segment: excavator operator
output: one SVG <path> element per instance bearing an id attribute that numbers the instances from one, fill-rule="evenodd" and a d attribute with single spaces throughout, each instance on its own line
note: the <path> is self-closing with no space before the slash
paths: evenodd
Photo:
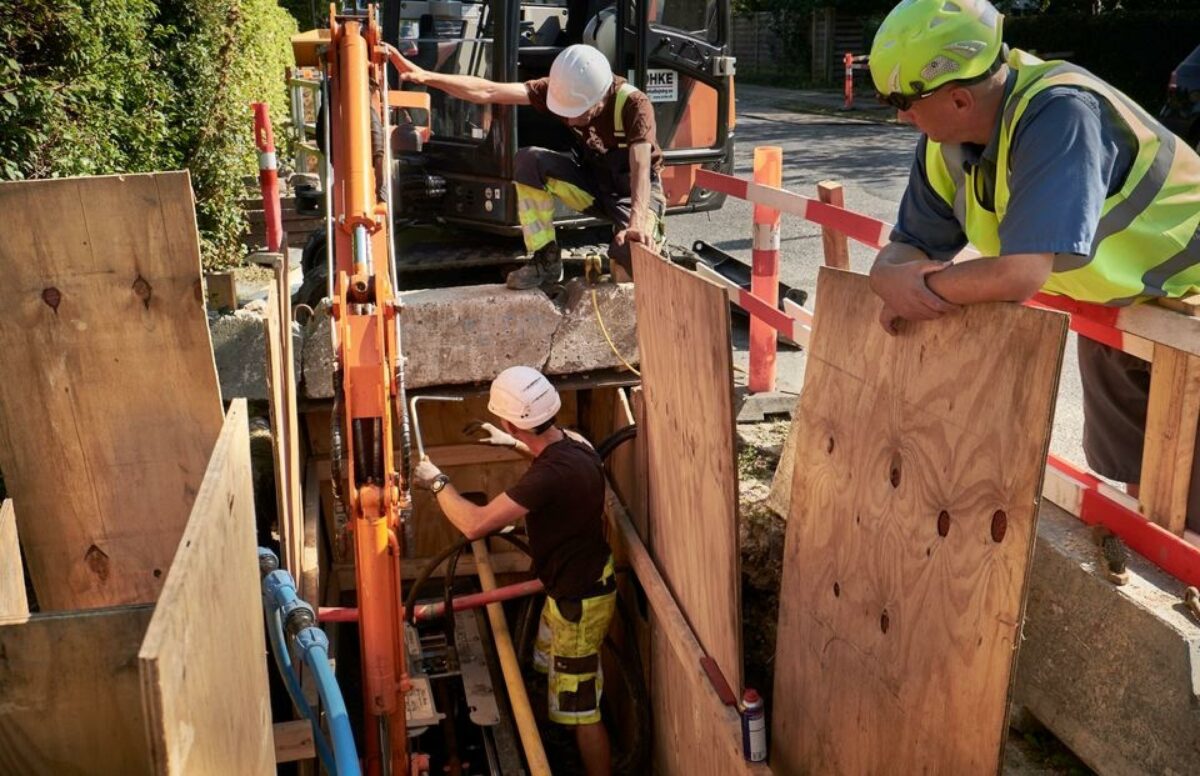
<path id="1" fill-rule="evenodd" d="M 530 262 L 508 275 L 507 287 L 520 290 L 560 283 L 562 276 L 561 254 L 553 222 L 555 197 L 579 213 L 610 220 L 615 228 L 608 252 L 615 281 L 632 279 L 630 241 L 659 247 L 664 239 L 663 218 L 666 203 L 661 185 L 662 153 L 656 141 L 656 123 L 650 98 L 622 78 L 614 75 L 605 54 L 586 44 L 568 46 L 555 58 L 548 77 L 523 82 L 503 83 L 468 75 L 444 74 L 422 69 L 393 51 L 389 54 L 404 81 L 436 88 L 454 97 L 478 104 L 528 105 L 555 116 L 571 130 L 576 146 L 570 154 L 539 147 L 520 148 L 514 162 L 519 221 Z"/>

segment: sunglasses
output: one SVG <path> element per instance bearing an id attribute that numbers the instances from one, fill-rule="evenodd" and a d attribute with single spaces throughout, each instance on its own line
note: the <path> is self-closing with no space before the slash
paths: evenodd
<path id="1" fill-rule="evenodd" d="M 886 95 L 881 93 L 876 92 L 876 97 L 880 103 L 891 107 L 899 111 L 906 111 L 910 110 L 913 104 L 930 96 L 941 88 L 951 83 L 960 83 L 958 82 L 950 82 L 930 90 L 912 95 L 906 95 L 898 92 L 894 92 Z"/>

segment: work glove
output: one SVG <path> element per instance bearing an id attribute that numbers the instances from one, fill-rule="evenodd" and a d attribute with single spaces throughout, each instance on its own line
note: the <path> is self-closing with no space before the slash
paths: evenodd
<path id="1" fill-rule="evenodd" d="M 412 471 L 412 477 L 415 485 L 426 490 L 430 489 L 435 479 L 442 474 L 441 470 L 427 457 L 423 457 Z"/>
<path id="2" fill-rule="evenodd" d="M 463 430 L 469 435 L 480 433 L 487 435 L 475 441 L 481 444 L 503 447 L 515 448 L 517 444 L 516 438 L 488 422 L 474 421 Z"/>

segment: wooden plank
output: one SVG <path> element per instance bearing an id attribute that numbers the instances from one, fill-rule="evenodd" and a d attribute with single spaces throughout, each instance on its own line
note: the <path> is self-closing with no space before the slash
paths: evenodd
<path id="1" fill-rule="evenodd" d="M 303 550 L 301 560 L 301 577 L 299 581 L 299 588 L 302 599 L 314 606 L 319 605 L 319 591 L 320 561 L 319 554 L 321 520 L 320 485 L 315 459 L 309 458 L 306 464 L 306 471 L 304 484 L 303 531 Z"/>
<path id="2" fill-rule="evenodd" d="M 850 267 L 848 241 L 844 233 L 826 226 L 821 226 L 825 265 L 839 269 L 848 270 Z M 841 184 L 831 181 L 822 181 L 817 184 L 818 198 L 820 202 L 839 208 L 845 208 L 844 193 Z"/>
<path id="3" fill-rule="evenodd" d="M 29 613 L 24 574 L 24 566 L 21 555 L 12 500 L 6 498 L 0 506 L 0 622 L 12 618 L 23 618 Z"/>
<path id="4" fill-rule="evenodd" d="M 650 546 L 655 562 L 706 652 L 716 661 L 731 686 L 741 686 L 740 558 L 737 525 L 737 480 L 735 463 L 731 349 L 728 306 L 724 290 L 715 284 L 673 265 L 635 244 L 634 255 L 635 292 L 642 371 L 648 456 Z M 674 711 L 655 700 L 656 717 L 664 717 Z"/>
<path id="5" fill-rule="evenodd" d="M 296 389 L 292 336 L 290 292 L 288 288 L 286 259 L 278 254 L 273 261 L 275 285 L 269 289 L 265 322 L 267 347 L 267 372 L 276 480 L 277 512 L 283 568 L 292 573 L 294 579 L 301 580 L 303 575 L 302 560 L 304 549 L 303 501 L 299 455 L 299 422 L 296 407 Z"/>
<path id="6" fill-rule="evenodd" d="M 1181 537 L 1186 526 L 1188 500 L 1200 405 L 1200 358 L 1160 344 L 1155 346 L 1151 377 L 1139 497 L 1145 517 Z"/>
<path id="7" fill-rule="evenodd" d="M 65 774 L 151 774 L 135 656 L 154 607 L 141 605 L 32 616 L 26 621 L 0 625 L 0 773 L 57 776 Z"/>
<path id="8" fill-rule="evenodd" d="M 205 273 L 206 305 L 209 311 L 232 311 L 238 309 L 236 279 L 232 272 L 224 272 L 220 273 Z"/>
<path id="9" fill-rule="evenodd" d="M 1195 355 L 1200 356 L 1200 318 L 1174 311 L 1152 304 L 1137 304 L 1120 308 L 1116 324 L 1119 329 L 1144 339 Z"/>
<path id="10" fill-rule="evenodd" d="M 306 720 L 294 720 L 273 724 L 273 732 L 275 755 L 275 762 L 280 763 L 311 759 L 316 756 L 311 724 Z"/>
<path id="11" fill-rule="evenodd" d="M 822 267 L 818 287 L 819 303 L 798 415 L 793 488 L 784 557 L 774 695 L 772 767 L 778 773 L 997 773 L 1007 730 L 1008 702 L 1035 534 L 1037 508 L 1067 324 L 1061 314 L 1006 304 L 973 305 L 935 322 L 913 324 L 899 337 L 888 336 L 876 323 L 881 303 L 869 290 L 867 277 Z"/>
<path id="12" fill-rule="evenodd" d="M 246 405 L 244 398 L 232 403 L 184 534 L 138 656 L 154 773 L 161 774 L 225 773 L 273 774 L 275 764 L 265 657 L 265 643 L 257 558 Z"/>
<path id="13" fill-rule="evenodd" d="M 751 774 L 761 776 L 771 773 L 766 765 L 746 762 L 742 756 L 740 718 L 735 709 L 722 703 L 699 664 L 705 653 L 672 594 L 615 493 L 609 488 L 606 499 L 606 513 L 614 543 L 629 560 L 653 612 L 653 658 L 654 694 L 661 693 L 674 710 L 659 721 L 658 700 L 654 699 L 656 714 L 656 772 L 664 774 L 701 775 Z"/>
<path id="14" fill-rule="evenodd" d="M 0 291 L 0 349 L 4 354 L 4 380 L 0 382 L 0 469 L 17 508 L 17 520 L 29 572 L 43 612 L 155 601 L 181 534 L 221 423 L 220 397 L 201 291 L 199 245 L 187 172 L 0 183 L 0 212 L 4 213 L 4 239 L 0 241 L 0 265 L 8 270 Z"/>

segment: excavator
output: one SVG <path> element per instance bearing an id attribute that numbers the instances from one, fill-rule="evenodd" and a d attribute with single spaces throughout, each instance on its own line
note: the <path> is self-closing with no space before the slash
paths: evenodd
<path id="1" fill-rule="evenodd" d="M 412 641 L 404 620 L 401 561 L 414 505 L 409 483 L 410 411 L 407 405 L 397 291 L 413 268 L 435 268 L 448 286 L 460 281 L 463 267 L 510 263 L 521 242 L 511 181 L 515 151 L 524 144 L 569 149 L 570 137 L 560 124 L 527 108 L 470 105 L 441 94 L 400 89 L 391 61 L 399 51 L 427 68 L 512 82 L 546 75 L 555 55 L 565 46 L 583 39 L 605 52 L 616 72 L 624 73 L 653 100 L 667 166 L 663 183 L 671 211 L 719 208 L 723 196 L 694 187 L 695 171 L 700 165 L 728 172 L 733 164 L 733 61 L 727 54 L 728 0 L 630 0 L 599 9 L 593 0 L 386 1 L 381 5 L 331 4 L 328 27 L 294 37 L 296 64 L 319 72 L 320 98 L 317 126 L 322 185 L 318 204 L 327 223 L 305 247 L 305 283 L 330 300 L 335 361 L 331 456 L 335 519 L 353 541 L 361 668 L 362 717 L 359 732 L 367 774 L 420 774 L 430 768 L 430 756 L 410 752 L 406 708 L 413 700 Z M 596 225 L 566 210 L 555 220 L 564 227 Z M 475 250 L 466 249 L 463 237 L 446 238 L 447 233 L 475 235 Z"/>
<path id="2" fill-rule="evenodd" d="M 486 0 L 482 2 L 385 0 L 376 7 L 383 41 L 423 68 L 508 82 L 544 77 L 558 52 L 572 43 L 587 42 L 604 52 L 615 70 L 647 93 L 653 103 L 665 165 L 663 183 L 669 214 L 720 209 L 725 195 L 694 186 L 697 168 L 732 171 L 734 140 L 734 59 L 729 55 L 730 13 L 728 0 L 632 0 L 606 5 L 607 0 Z M 388 147 L 388 171 L 375 170 L 395 196 L 389 203 L 397 251 L 397 273 L 409 287 L 487 282 L 503 277 L 495 267 L 511 268 L 524 254 L 511 179 L 517 149 L 534 145 L 567 152 L 573 147 L 570 132 L 555 119 L 530 107 L 476 105 L 400 82 L 395 68 L 386 68 L 392 120 L 386 136 L 375 123 L 375 164 L 382 165 L 382 144 Z M 600 232 L 606 225 L 559 205 L 555 218 L 569 261 L 609 241 Z M 317 230 L 304 251 L 305 302 L 317 301 L 323 291 L 327 233 Z M 315 65 L 321 29 L 299 35 L 297 65 Z M 317 150 L 328 133 L 323 103 L 311 138 L 297 138 Z M 324 194 L 317 186 L 296 196 L 319 212 Z"/>

